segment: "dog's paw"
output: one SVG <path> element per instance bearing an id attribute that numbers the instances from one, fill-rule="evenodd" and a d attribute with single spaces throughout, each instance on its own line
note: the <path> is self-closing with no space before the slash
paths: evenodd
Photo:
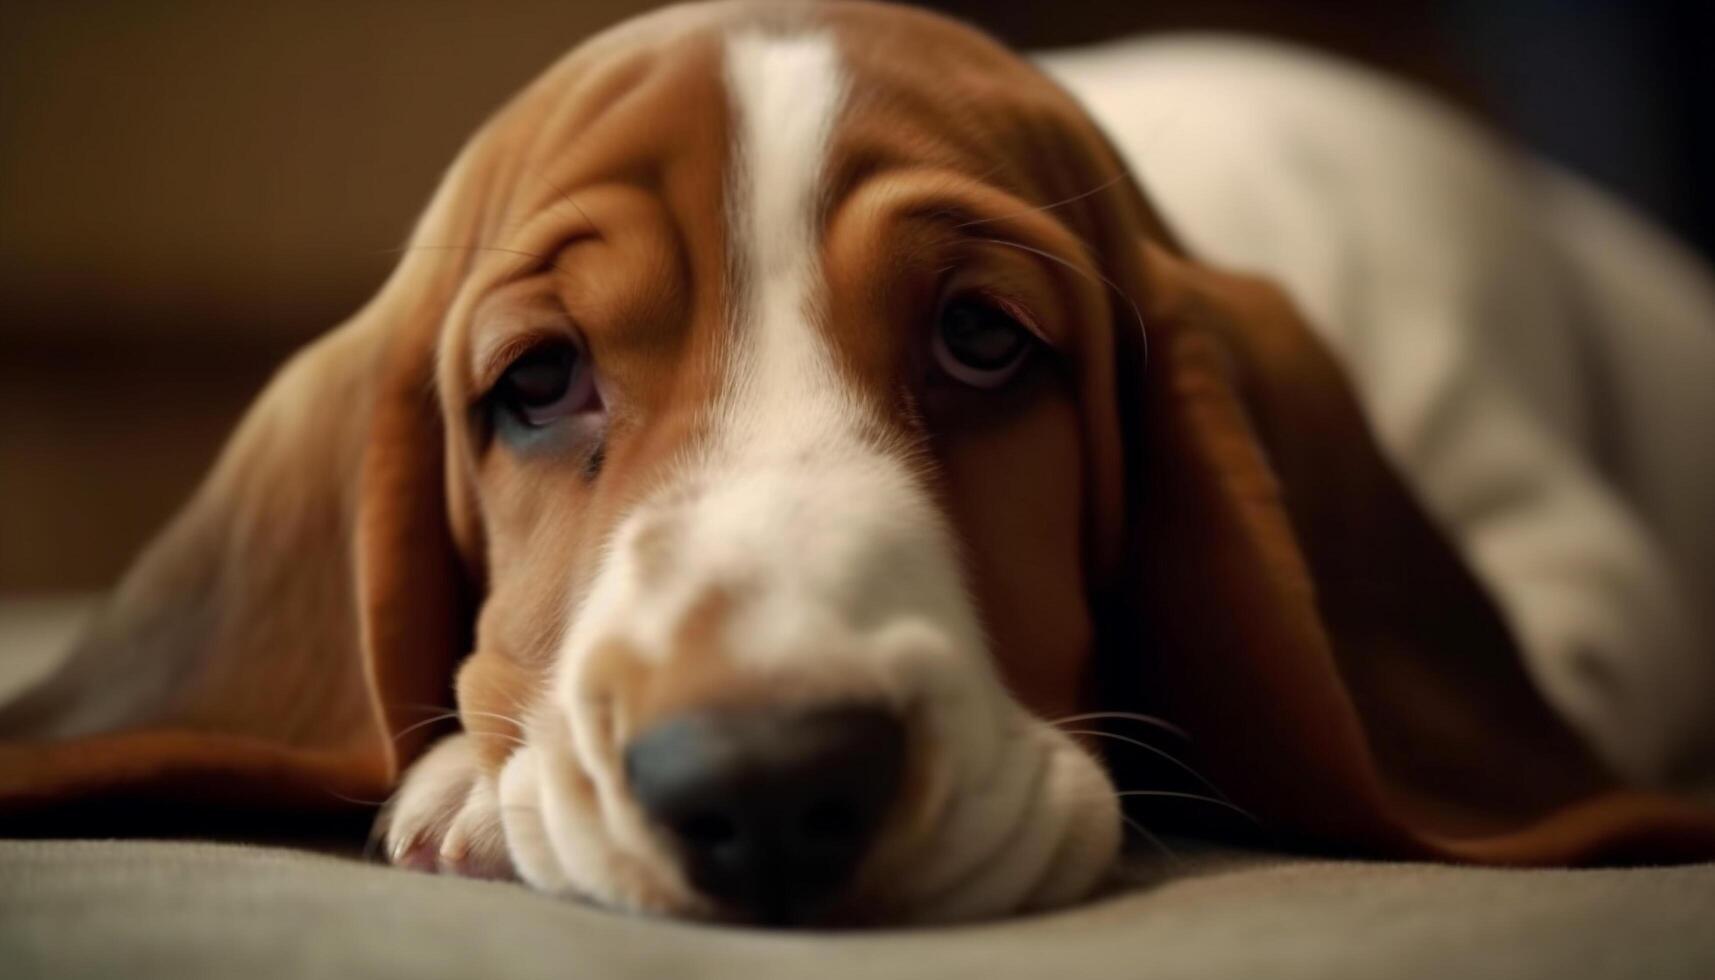
<path id="1" fill-rule="evenodd" d="M 515 878 L 516 874 L 506 846 L 495 779 L 481 769 L 470 736 L 459 734 L 443 738 L 409 769 L 399 792 L 378 818 L 376 833 L 382 838 L 390 862 L 396 866 L 480 878 Z"/>

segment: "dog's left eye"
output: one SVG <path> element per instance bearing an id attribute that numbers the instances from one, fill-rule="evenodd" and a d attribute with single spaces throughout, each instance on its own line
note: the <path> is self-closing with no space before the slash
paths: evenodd
<path id="1" fill-rule="evenodd" d="M 993 304 L 974 298 L 955 298 L 943 305 L 931 342 L 933 355 L 940 369 L 955 380 L 978 388 L 996 388 L 1010 380 L 1024 364 L 1037 345 L 1037 338 L 1014 317 Z"/>
<path id="2" fill-rule="evenodd" d="M 539 428 L 592 407 L 595 397 L 594 379 L 586 356 L 577 346 L 567 343 L 553 343 L 539 346 L 524 354 L 508 368 L 496 386 L 494 394 L 500 406 L 521 422 L 529 426 Z"/>

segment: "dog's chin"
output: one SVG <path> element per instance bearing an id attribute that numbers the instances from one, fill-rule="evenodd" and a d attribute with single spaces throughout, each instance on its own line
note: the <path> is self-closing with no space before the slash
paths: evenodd
<path id="1" fill-rule="evenodd" d="M 1120 804 L 1103 767 L 1078 743 L 1052 727 L 1016 711 L 990 750 L 963 756 L 955 751 L 941 751 L 914 813 L 897 814 L 864 863 L 845 896 L 826 908 L 806 911 L 794 924 L 824 928 L 965 922 L 1064 906 L 1088 897 L 1104 883 L 1116 865 L 1121 839 Z M 633 912 L 704 921 L 745 921 L 697 893 L 629 804 L 588 774 L 566 746 L 551 739 L 534 739 L 508 759 L 499 779 L 499 808 L 507 849 L 519 877 L 536 889 Z"/>

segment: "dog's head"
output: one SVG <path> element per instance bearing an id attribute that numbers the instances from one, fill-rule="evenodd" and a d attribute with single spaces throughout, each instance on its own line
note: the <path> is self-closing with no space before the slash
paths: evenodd
<path id="1" fill-rule="evenodd" d="M 461 564 L 483 583 L 471 654 L 458 673 L 458 707 L 497 777 L 510 858 L 532 884 L 673 912 L 785 914 L 823 907 L 859 915 L 957 917 L 1066 902 L 1088 892 L 1111 866 L 1120 839 L 1117 800 L 1097 761 L 1051 722 L 1079 711 L 1095 632 L 1089 595 L 1112 577 L 1124 526 L 1116 356 L 1137 357 L 1142 324 L 1116 273 L 1152 233 L 1120 164 L 1072 102 L 1025 63 L 978 34 L 933 17 L 888 8 L 759 6 L 667 11 L 584 46 L 503 112 L 471 146 L 415 240 L 447 290 L 416 356 L 434 367 L 451 525 Z"/>

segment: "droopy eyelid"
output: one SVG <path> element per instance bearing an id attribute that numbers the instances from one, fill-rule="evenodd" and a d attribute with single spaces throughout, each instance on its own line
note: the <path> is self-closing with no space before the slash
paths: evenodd
<path id="1" fill-rule="evenodd" d="M 1032 306 L 1018 295 L 1023 289 L 1008 289 L 994 283 L 987 277 L 964 268 L 955 267 L 946 274 L 939 285 L 935 311 L 936 320 L 949 303 L 962 298 L 973 298 L 993 306 L 1013 319 L 1049 350 L 1059 350 L 1061 346 L 1042 325 L 1041 319 Z M 970 240 L 969 244 L 981 245 L 982 240 Z"/>
<path id="2" fill-rule="evenodd" d="M 475 374 L 471 400 L 479 401 L 487 396 L 499 382 L 509 367 L 531 350 L 550 343 L 572 343 L 582 352 L 585 346 L 580 334 L 570 320 L 562 315 L 559 323 L 546 323 L 505 332 L 492 330 L 473 353 Z"/>

